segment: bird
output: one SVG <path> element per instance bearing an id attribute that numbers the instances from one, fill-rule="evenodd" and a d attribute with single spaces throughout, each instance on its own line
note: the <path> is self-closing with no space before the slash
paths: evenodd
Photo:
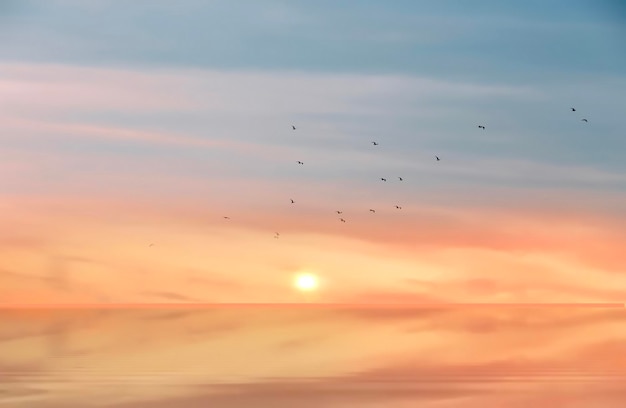
<path id="1" fill-rule="evenodd" d="M 581 121 L 585 122 L 589 122 L 588 121 L 587 119 L 581 119 Z"/>
<path id="2" fill-rule="evenodd" d="M 485 126 L 481 125 L 478 125 L 478 128 L 485 129 Z"/>
<path id="3" fill-rule="evenodd" d="M 298 164 L 303 165 L 303 162 L 301 161 L 297 161 Z"/>
<path id="4" fill-rule="evenodd" d="M 403 181 L 403 178 L 402 177 L 398 177 L 399 181 Z"/>
<path id="5" fill-rule="evenodd" d="M 573 112 L 577 110 L 573 107 L 571 107 L 571 111 Z"/>
<path id="6" fill-rule="evenodd" d="M 281 235 L 277 232 L 276 231 L 274 238 L 277 238 L 275 239 L 279 238 L 279 235 Z"/>
<path id="7" fill-rule="evenodd" d="M 395 208 L 398 209 L 402 209 L 402 207 L 398 205 L 395 205 Z"/>
<path id="8" fill-rule="evenodd" d="M 375 210 L 373 209 L 369 209 L 370 212 L 375 213 Z"/>
<path id="9" fill-rule="evenodd" d="M 226 216 L 222 217 L 225 219 L 230 219 L 230 217 Z"/>
<path id="10" fill-rule="evenodd" d="M 382 181 L 386 182 L 387 181 L 386 178 L 381 178 L 381 182 Z"/>
<path id="11" fill-rule="evenodd" d="M 345 219 L 341 218 L 340 217 L 340 221 L 344 223 L 346 222 Z"/>
<path id="12" fill-rule="evenodd" d="M 296 128 L 293 124 L 292 126 L 292 129 L 295 130 L 296 130 Z"/>
<path id="13" fill-rule="evenodd" d="M 296 202 L 292 199 L 290 199 L 291 203 L 293 204 Z"/>
<path id="14" fill-rule="evenodd" d="M 440 158 L 437 156 L 435 156 L 436 160 L 439 161 L 440 161 Z"/>
<path id="15" fill-rule="evenodd" d="M 148 247 L 151 247 L 155 245 L 152 243 L 148 245 L 150 246 Z"/>
<path id="16" fill-rule="evenodd" d="M 372 140 L 372 144 L 375 146 L 379 145 L 377 142 L 373 141 Z"/>
<path id="17" fill-rule="evenodd" d="M 338 210 L 338 211 L 335 212 L 340 215 L 344 212 Z"/>

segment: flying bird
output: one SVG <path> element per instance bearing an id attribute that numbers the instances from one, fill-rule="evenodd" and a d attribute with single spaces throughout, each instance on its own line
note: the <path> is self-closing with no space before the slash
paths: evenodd
<path id="1" fill-rule="evenodd" d="M 572 106 L 571 111 L 575 112 L 573 111 L 575 111 L 577 110 L 573 107 Z"/>
<path id="2" fill-rule="evenodd" d="M 345 219 L 341 218 L 340 217 L 340 221 L 344 223 L 346 222 Z"/>
<path id="3" fill-rule="evenodd" d="M 295 130 L 296 130 L 296 128 L 293 124 L 292 126 L 292 129 Z"/>
<path id="4" fill-rule="evenodd" d="M 151 247 L 155 245 L 152 243 L 148 245 L 150 246 L 148 247 Z"/>
<path id="5" fill-rule="evenodd" d="M 298 164 L 303 165 L 303 162 L 301 161 L 297 161 Z"/>
<path id="6" fill-rule="evenodd" d="M 589 122 L 588 121 L 587 119 L 581 119 L 581 121 L 585 122 Z"/>
<path id="7" fill-rule="evenodd" d="M 295 203 L 293 199 L 290 199 L 291 203 L 294 204 Z"/>
<path id="8" fill-rule="evenodd" d="M 381 182 L 382 181 L 386 182 L 388 180 L 385 178 L 381 178 Z"/>
<path id="9" fill-rule="evenodd" d="M 222 217 L 225 219 L 230 219 L 230 217 L 226 216 Z"/>
<path id="10" fill-rule="evenodd" d="M 279 238 L 280 234 L 277 232 L 276 231 L 274 238 L 277 238 L 275 239 Z"/>
<path id="11" fill-rule="evenodd" d="M 376 142 L 374 141 L 371 143 L 375 146 L 380 145 Z"/>
<path id="12" fill-rule="evenodd" d="M 370 212 L 375 213 L 375 210 L 373 209 L 369 209 Z"/>
<path id="13" fill-rule="evenodd" d="M 440 161 L 440 158 L 437 156 L 435 156 L 437 161 Z"/>
<path id="14" fill-rule="evenodd" d="M 481 125 L 478 125 L 478 128 L 485 129 L 485 126 Z"/>
<path id="15" fill-rule="evenodd" d="M 398 205 L 395 205 L 395 208 L 398 209 L 402 209 L 402 207 Z"/>
<path id="16" fill-rule="evenodd" d="M 335 212 L 340 215 L 344 212 L 341 211 L 337 211 Z"/>
<path id="17" fill-rule="evenodd" d="M 402 177 L 398 177 L 399 181 L 403 181 L 403 178 Z"/>

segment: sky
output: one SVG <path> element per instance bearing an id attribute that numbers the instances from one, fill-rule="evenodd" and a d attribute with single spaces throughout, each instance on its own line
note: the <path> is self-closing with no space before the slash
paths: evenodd
<path id="1" fill-rule="evenodd" d="M 314 1 L 150 1 L 6 0 L 0 4 L 0 296 L 1 305 L 74 303 L 406 303 L 471 302 L 500 303 L 591 302 L 623 303 L 625 290 L 626 194 L 625 127 L 626 86 L 625 9 L 618 1 L 478 1 Z M 320 280 L 317 291 L 303 293 L 293 288 L 294 275 L 312 273 Z"/>
<path id="2" fill-rule="evenodd" d="M 626 7 L 620 1 L 309 0 L 0 0 L 0 405 L 15 408 L 142 407 L 489 408 L 511 407 L 618 408 L 625 406 L 626 180 Z M 293 283 L 302 273 L 317 277 L 317 290 L 301 291 Z"/>

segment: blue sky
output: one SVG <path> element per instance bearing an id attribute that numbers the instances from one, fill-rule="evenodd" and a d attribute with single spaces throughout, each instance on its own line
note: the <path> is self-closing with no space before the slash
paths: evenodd
<path id="1" fill-rule="evenodd" d="M 589 160 L 596 165 L 619 159 L 617 154 L 624 146 L 611 121 L 625 99 L 604 92 L 623 88 L 626 69 L 626 48 L 624 44 L 624 10 L 616 1 L 527 1 L 523 2 L 401 1 L 390 2 L 370 1 L 188 1 L 180 3 L 161 1 L 84 1 L 9 1 L 3 16 L 4 45 L 0 49 L 0 58 L 5 61 L 32 61 L 65 63 L 92 66 L 133 66 L 149 69 L 198 67 L 216 69 L 281 72 L 406 75 L 485 84 L 526 86 L 546 91 L 553 99 L 497 106 L 487 101 L 463 101 L 468 111 L 481 109 L 475 120 L 518 119 L 516 126 L 528 132 L 569 132 L 568 138 L 533 140 L 530 146 L 512 146 L 516 151 L 537 154 L 543 159 Z M 581 113 L 594 114 L 594 130 L 602 133 L 602 144 L 579 127 L 564 127 L 555 119 L 560 104 L 580 106 Z M 465 150 L 493 151 L 493 145 L 467 145 L 455 138 L 438 145 L 444 148 L 460 147 Z M 415 121 L 407 117 L 397 122 L 407 134 L 417 127 Z M 554 153 L 565 140 L 572 141 L 564 152 Z M 546 147 L 542 156 L 538 144 Z"/>
<path id="2" fill-rule="evenodd" d="M 289 69 L 311 71 L 422 74 L 485 80 L 529 81 L 578 74 L 620 75 L 626 67 L 623 41 L 624 11 L 617 1 L 482 1 L 478 2 L 446 1 L 293 1 L 185 1 L 181 3 L 162 1 L 83 1 L 11 1 L 5 8 L 3 24 L 11 42 L 4 45 L 1 56 L 5 59 L 23 59 L 69 61 L 90 64 L 141 64 L 151 66 L 196 66 L 241 69 Z"/>
<path id="3" fill-rule="evenodd" d="M 623 43 L 625 8 L 612 1 L 527 1 L 523 2 L 403 1 L 188 1 L 177 3 L 166 1 L 57 1 L 7 2 L 2 15 L 4 43 L 0 50 L 0 60 L 7 62 L 53 63 L 80 66 L 142 70 L 146 73 L 171 69 L 203 69 L 238 72 L 332 76 L 337 79 L 360 76 L 366 81 L 375 76 L 437 81 L 461 89 L 468 86 L 494 87 L 484 93 L 434 91 L 425 97 L 419 82 L 411 89 L 399 83 L 393 91 L 385 90 L 361 98 L 365 108 L 379 109 L 380 116 L 361 111 L 352 113 L 336 111 L 291 113 L 292 118 L 307 126 L 314 123 L 334 124 L 374 139 L 385 133 L 393 133 L 387 151 L 399 160 L 409 160 L 418 151 L 457 154 L 475 158 L 526 159 L 544 163 L 560 163 L 570 166 L 590 166 L 611 172 L 626 171 L 622 153 L 626 148 L 621 129 L 626 125 L 621 113 L 626 97 L 626 48 Z M 86 110 L 65 113 L 85 121 L 97 121 L 135 126 L 149 121 L 152 127 L 200 132 L 208 125 L 196 112 L 162 111 L 157 114 L 109 110 Z M 329 137 L 323 148 L 350 148 L 341 139 Z M 479 136 L 474 128 L 477 122 L 489 123 L 489 138 Z M 301 148 L 320 149 L 319 139 L 300 140 Z M 283 135 L 261 135 L 270 143 L 286 143 Z M 108 146 L 114 150 L 147 152 L 142 148 Z M 235 118 L 225 118 L 222 112 L 217 119 L 232 127 Z M 581 126 L 579 115 L 589 116 L 590 126 Z M 569 113 L 569 106 L 577 106 L 581 115 Z M 108 147 L 90 142 L 90 146 L 103 151 Z M 384 110 L 395 105 L 397 114 Z"/>

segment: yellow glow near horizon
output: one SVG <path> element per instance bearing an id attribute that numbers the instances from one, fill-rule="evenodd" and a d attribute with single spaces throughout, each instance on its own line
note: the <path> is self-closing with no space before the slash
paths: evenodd
<path id="1" fill-rule="evenodd" d="M 298 290 L 303 291 L 312 291 L 318 288 L 318 280 L 316 276 L 312 274 L 308 273 L 297 274 L 295 281 L 295 286 Z"/>

